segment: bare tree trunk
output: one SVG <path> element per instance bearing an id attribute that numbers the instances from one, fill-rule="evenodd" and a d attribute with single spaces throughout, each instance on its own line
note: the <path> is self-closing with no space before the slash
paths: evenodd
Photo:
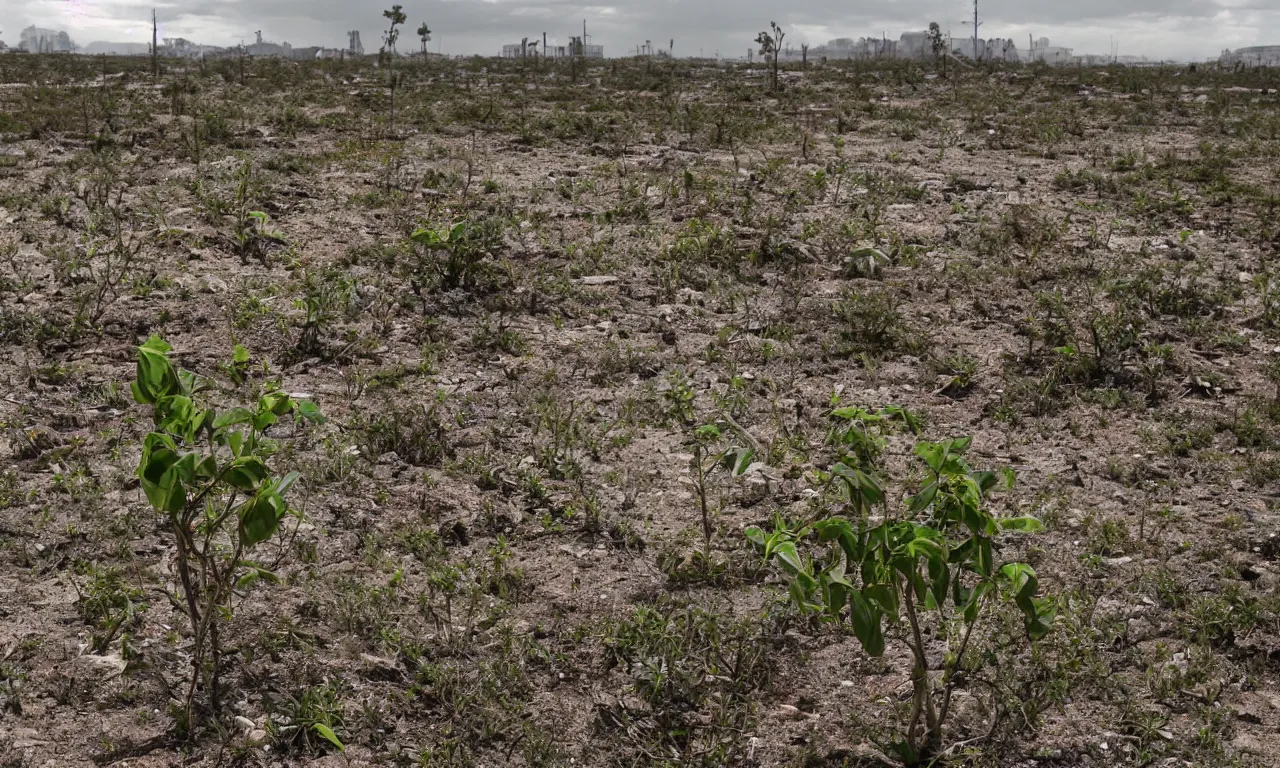
<path id="1" fill-rule="evenodd" d="M 153 9 L 153 25 L 152 56 L 152 69 L 153 79 L 158 79 L 158 35 L 155 9 Z"/>

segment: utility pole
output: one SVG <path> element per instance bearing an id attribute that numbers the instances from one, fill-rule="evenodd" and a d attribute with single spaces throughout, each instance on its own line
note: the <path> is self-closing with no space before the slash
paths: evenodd
<path id="1" fill-rule="evenodd" d="M 979 18 L 978 4 L 979 0 L 974 0 L 974 15 L 973 19 L 974 37 L 974 59 L 976 63 L 979 59 L 978 52 L 978 30 L 980 25 Z"/>
<path id="2" fill-rule="evenodd" d="M 153 79 L 158 79 L 158 50 L 157 45 L 158 39 L 156 15 L 155 9 L 153 7 L 153 30 L 152 53 L 152 67 Z"/>

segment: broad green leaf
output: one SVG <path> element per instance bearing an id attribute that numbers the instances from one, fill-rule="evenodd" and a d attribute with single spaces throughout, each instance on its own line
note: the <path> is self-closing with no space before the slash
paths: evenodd
<path id="1" fill-rule="evenodd" d="M 1025 563 L 1010 563 L 1001 567 L 1000 575 L 1008 584 L 1011 593 L 1019 600 L 1032 598 L 1038 588 L 1038 581 L 1034 569 Z"/>
<path id="2" fill-rule="evenodd" d="M 300 477 L 300 473 L 296 472 L 290 472 L 280 479 L 276 485 L 275 490 L 282 498 L 297 481 Z"/>
<path id="3" fill-rule="evenodd" d="M 752 464 L 755 456 L 754 451 L 748 448 L 743 448 L 725 453 L 725 460 L 732 477 L 740 477 L 744 475 Z"/>
<path id="4" fill-rule="evenodd" d="M 972 538 L 975 543 L 974 555 L 969 564 L 974 571 L 984 578 L 991 576 L 994 566 L 994 559 L 991 539 L 981 536 L 976 536 Z"/>
<path id="5" fill-rule="evenodd" d="M 932 504 L 939 489 L 937 481 L 931 483 L 914 496 L 909 499 L 908 508 L 911 513 L 916 514 L 926 509 Z"/>
<path id="6" fill-rule="evenodd" d="M 193 401 L 188 397 L 180 395 L 163 397 L 158 403 L 156 412 L 163 415 L 158 425 L 160 428 L 178 435 L 184 435 L 188 433 L 194 412 Z"/>
<path id="7" fill-rule="evenodd" d="M 859 419 L 865 415 L 864 409 L 857 407 L 850 406 L 833 409 L 831 413 L 833 417 L 849 420 L 855 420 Z"/>
<path id="8" fill-rule="evenodd" d="M 928 560 L 928 570 L 931 583 L 931 593 L 937 607 L 945 605 L 950 584 L 950 570 L 944 560 L 940 558 L 936 558 Z"/>
<path id="9" fill-rule="evenodd" d="M 808 571 L 796 549 L 794 543 L 789 541 L 778 544 L 774 549 L 774 554 L 780 562 L 785 570 L 794 576 Z"/>
<path id="10" fill-rule="evenodd" d="M 258 407 L 259 413 L 265 412 L 269 412 L 278 417 L 287 414 L 293 407 L 292 400 L 287 393 L 277 391 L 265 394 L 260 398 Z"/>
<path id="11" fill-rule="evenodd" d="M 279 582 L 279 578 L 275 573 L 252 562 L 246 561 L 242 561 L 238 564 L 245 568 L 246 572 L 237 580 L 236 585 L 238 589 L 246 588 L 260 581 L 264 581 L 275 584 Z"/>
<path id="12" fill-rule="evenodd" d="M 812 608 L 808 600 L 808 595 L 799 579 L 793 579 L 789 585 L 789 593 L 795 605 L 803 611 L 806 611 Z"/>
<path id="13" fill-rule="evenodd" d="M 172 514 L 177 514 L 183 511 L 186 501 L 186 490 L 176 464 L 163 474 L 155 489 L 153 505 L 156 509 Z M 148 497 L 152 500 L 153 494 L 148 493 Z"/>
<path id="14" fill-rule="evenodd" d="M 838 620 L 844 606 L 847 597 L 852 590 L 851 586 L 847 582 L 839 581 L 832 581 L 824 585 L 824 597 L 827 611 L 832 618 Z"/>
<path id="15" fill-rule="evenodd" d="M 1032 640 L 1039 640 L 1048 634 L 1056 617 L 1057 609 L 1057 601 L 1047 598 L 1031 600 L 1031 612 L 1024 610 L 1025 625 L 1028 635 Z"/>
<path id="16" fill-rule="evenodd" d="M 915 454 L 925 461 L 926 465 L 937 475 L 941 472 L 942 467 L 945 456 L 945 449 L 944 444 L 925 441 L 921 441 L 916 444 L 914 448 Z"/>
<path id="17" fill-rule="evenodd" d="M 331 728 L 321 723 L 313 723 L 312 728 L 316 733 L 336 747 L 341 752 L 345 752 L 345 748 L 343 744 Z"/>
<path id="18" fill-rule="evenodd" d="M 966 623 L 972 623 L 978 618 L 982 600 L 986 592 L 990 590 L 991 586 L 990 582 L 985 581 L 977 584 L 970 593 L 963 612 L 963 618 Z"/>
<path id="19" fill-rule="evenodd" d="M 923 427 L 921 422 L 914 412 L 904 408 L 898 408 L 901 417 L 911 433 L 917 436 L 923 434 Z"/>
<path id="20" fill-rule="evenodd" d="M 275 533 L 286 511 L 285 503 L 278 493 L 272 489 L 260 490 L 258 495 L 241 507 L 241 537 L 246 546 L 252 546 L 267 540 Z"/>
<path id="21" fill-rule="evenodd" d="M 295 402 L 298 415 L 305 420 L 311 423 L 316 424 L 324 423 L 325 418 L 319 407 L 312 401 L 303 399 Z"/>
<path id="22" fill-rule="evenodd" d="M 888 584 L 873 584 L 863 588 L 862 593 L 865 598 L 879 608 L 895 625 L 899 618 L 899 606 L 896 588 Z"/>
<path id="23" fill-rule="evenodd" d="M 970 598 L 973 591 L 963 584 L 961 579 L 962 569 L 956 568 L 953 573 L 952 578 L 951 592 L 954 606 L 958 608 L 966 604 Z"/>
<path id="24" fill-rule="evenodd" d="M 851 523 L 844 517 L 834 517 L 814 523 L 814 529 L 818 534 L 821 541 L 836 541 L 844 552 L 848 562 L 853 563 L 860 562 L 863 558 L 863 549 Z"/>
<path id="25" fill-rule="evenodd" d="M 265 430 L 279 421 L 275 415 L 270 409 L 260 409 L 253 419 L 252 424 L 253 428 L 260 432 Z"/>
<path id="26" fill-rule="evenodd" d="M 764 550 L 766 543 L 766 537 L 764 531 L 757 526 L 750 526 L 744 530 L 744 534 L 748 541 L 760 550 Z"/>
<path id="27" fill-rule="evenodd" d="M 815 522 L 813 527 L 822 542 L 839 540 L 843 537 L 851 537 L 855 535 L 852 525 L 848 519 L 843 517 L 834 517 Z"/>
<path id="28" fill-rule="evenodd" d="M 241 365 L 247 364 L 250 360 L 250 353 L 245 347 L 239 344 L 235 344 L 233 351 L 233 363 Z"/>
<path id="29" fill-rule="evenodd" d="M 860 592 L 852 589 L 849 593 L 851 613 L 851 621 L 855 635 L 866 652 L 875 658 L 884 654 L 885 644 L 880 621 L 881 617 L 880 611 L 869 603 Z"/>
<path id="30" fill-rule="evenodd" d="M 912 558 L 926 558 L 930 560 L 945 558 L 945 548 L 936 538 L 929 536 L 918 536 L 908 542 L 904 550 L 907 555 Z"/>
<path id="31" fill-rule="evenodd" d="M 137 402 L 144 404 L 156 404 L 163 398 L 179 394 L 182 390 L 178 375 L 165 355 L 169 346 L 154 336 L 152 341 L 158 341 L 160 345 L 152 345 L 151 341 L 138 348 L 137 368 L 135 386 L 131 386 Z"/>
<path id="32" fill-rule="evenodd" d="M 242 491 L 249 493 L 256 491 L 260 484 L 269 477 L 269 471 L 264 462 L 256 457 L 249 456 L 236 460 L 228 470 L 225 476 L 226 481 L 234 487 Z"/>
<path id="33" fill-rule="evenodd" d="M 910 741 L 905 739 L 893 742 L 888 745 L 888 751 L 897 757 L 901 765 L 908 766 L 916 766 L 923 762 L 919 751 Z"/>
<path id="34" fill-rule="evenodd" d="M 188 437 L 189 442 L 195 442 L 201 434 L 208 430 L 212 430 L 212 426 L 216 418 L 217 414 L 214 409 L 207 409 L 194 414 Z"/>
<path id="35" fill-rule="evenodd" d="M 924 603 L 928 596 L 928 588 L 926 583 L 920 573 L 914 567 L 910 570 L 904 572 L 915 599 L 919 603 Z"/>
<path id="36" fill-rule="evenodd" d="M 181 393 L 190 396 L 203 391 L 208 388 L 209 384 L 206 380 L 197 377 L 194 373 L 184 370 L 179 370 L 177 374 L 180 384 Z"/>
<path id="37" fill-rule="evenodd" d="M 833 474 L 842 481 L 846 497 L 851 503 L 861 502 L 867 506 L 871 506 L 882 503 L 884 499 L 884 491 L 878 479 L 868 473 L 841 462 L 831 469 Z"/>
<path id="38" fill-rule="evenodd" d="M 984 470 L 979 471 L 970 472 L 970 477 L 976 484 L 978 489 L 984 494 L 997 485 L 998 477 L 995 472 Z"/>
<path id="39" fill-rule="evenodd" d="M 439 237 L 434 230 L 427 227 L 419 227 L 413 231 L 410 237 L 413 241 L 423 245 L 431 246 L 435 244 L 439 241 Z"/>
<path id="40" fill-rule="evenodd" d="M 233 425 L 246 424 L 250 423 L 253 418 L 253 413 L 246 409 L 241 407 L 236 407 L 224 411 L 217 415 L 213 422 L 212 426 L 214 430 L 221 430 Z"/>
<path id="41" fill-rule="evenodd" d="M 193 474 L 196 479 L 203 480 L 209 480 L 215 477 L 218 471 L 218 466 L 216 457 L 212 455 L 208 455 L 198 462 L 194 468 Z"/>
<path id="42" fill-rule="evenodd" d="M 164 339 L 157 335 L 153 334 L 140 348 L 160 353 L 165 355 L 173 349 Z"/>
<path id="43" fill-rule="evenodd" d="M 144 441 L 143 452 L 139 466 L 138 475 L 145 494 L 155 510 L 166 512 L 179 512 L 185 502 L 185 490 L 181 484 L 179 474 L 173 470 L 182 458 L 176 451 L 172 441 L 168 436 L 158 433 L 151 433 Z"/>
<path id="44" fill-rule="evenodd" d="M 1001 529 L 1030 533 L 1040 532 L 1044 530 L 1044 526 L 1038 519 L 1028 516 L 1001 519 L 998 521 Z"/>

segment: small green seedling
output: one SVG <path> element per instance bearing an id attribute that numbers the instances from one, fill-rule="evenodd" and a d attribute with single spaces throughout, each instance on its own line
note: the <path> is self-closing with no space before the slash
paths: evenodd
<path id="1" fill-rule="evenodd" d="M 482 272 L 485 259 L 496 253 L 501 243 L 501 233 L 495 220 L 464 219 L 442 227 L 426 225 L 418 227 L 410 236 L 412 241 L 425 249 L 428 257 L 418 271 L 424 280 L 433 272 L 437 284 L 445 290 L 473 287 Z M 421 284 L 417 283 L 415 289 L 421 291 Z"/>

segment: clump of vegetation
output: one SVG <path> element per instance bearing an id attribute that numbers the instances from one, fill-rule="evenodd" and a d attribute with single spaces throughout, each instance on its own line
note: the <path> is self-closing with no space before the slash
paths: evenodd
<path id="1" fill-rule="evenodd" d="M 899 421 L 917 435 L 921 427 L 913 415 L 899 407 L 872 412 L 857 408 L 840 408 L 833 415 L 844 422 L 838 435 L 841 458 L 823 478 L 837 490 L 853 516 L 831 515 L 795 529 L 779 519 L 771 533 L 752 526 L 746 537 L 786 574 L 792 598 L 800 609 L 838 623 L 848 620 L 863 649 L 873 657 L 886 653 L 886 626 L 912 651 L 913 700 L 901 739 L 890 747 L 907 766 L 932 761 L 941 752 L 955 687 L 975 661 L 966 656 L 975 627 L 994 602 L 1009 598 L 1024 615 L 1027 637 L 1040 640 L 1049 630 L 1056 612 L 1055 600 L 1038 597 L 1039 583 L 1034 569 L 1022 562 L 1001 562 L 995 558 L 1001 531 L 1037 532 L 1041 526 L 1033 517 L 996 517 L 987 506 L 986 497 L 1003 480 L 998 472 L 972 470 L 965 460 L 972 438 L 916 443 L 914 452 L 928 469 L 922 490 L 906 499 L 903 510 L 891 508 L 883 477 L 884 428 Z M 926 621 L 930 615 L 940 624 L 960 623 L 957 646 L 949 648 L 940 670 L 931 667 Z M 823 546 L 810 557 L 801 550 L 811 534 Z M 1012 473 L 1005 472 L 1003 482 L 1012 484 Z M 953 636 L 943 628 L 932 633 Z"/>

